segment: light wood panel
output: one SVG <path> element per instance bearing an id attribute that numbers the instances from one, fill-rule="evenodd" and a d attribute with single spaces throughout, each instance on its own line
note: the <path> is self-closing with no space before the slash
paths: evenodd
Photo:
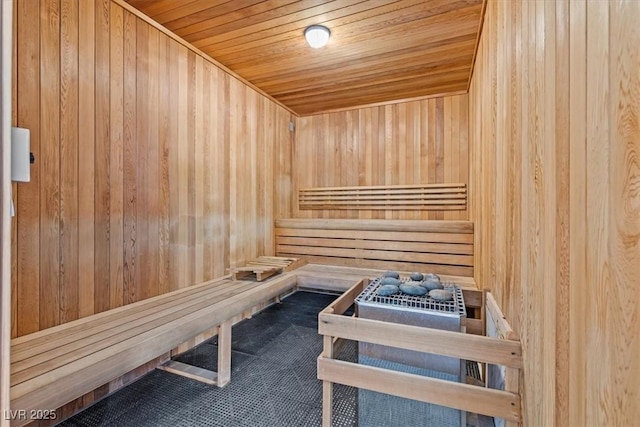
<path id="1" fill-rule="evenodd" d="M 298 118 L 295 133 L 295 144 L 293 148 L 292 177 L 295 195 L 300 189 L 319 187 L 388 186 L 398 185 L 468 183 L 468 101 L 466 95 L 455 96 L 394 104 Z M 394 210 L 354 210 L 348 211 L 300 210 L 297 199 L 293 203 L 290 216 L 304 218 L 330 218 L 445 219 L 450 220 L 467 219 L 467 210 L 400 211 Z"/>
<path id="2" fill-rule="evenodd" d="M 220 62 L 297 113 L 302 115 L 397 100 L 464 91 L 468 86 L 484 0 L 421 0 L 363 1 L 345 0 L 310 2 L 306 1 L 283 0 L 225 2 L 202 0 L 198 2 L 125 0 L 131 5 Z M 332 34 L 328 46 L 318 50 L 310 48 L 303 37 L 304 29 L 312 24 L 321 24 L 330 28 Z"/>
<path id="3" fill-rule="evenodd" d="M 10 377 L 10 355 L 12 286 L 12 261 L 10 255 L 12 249 L 12 222 L 10 209 L 12 188 L 11 177 L 11 126 L 15 124 L 12 112 L 12 105 L 15 100 L 15 95 L 12 86 L 14 69 L 12 56 L 14 52 L 13 34 L 14 18 L 14 2 L 1 2 L 0 7 L 0 115 L 0 198 L 1 202 L 0 211 L 0 245 L 2 255 L 0 259 L 0 402 L 0 427 L 9 427 L 9 419 L 6 415 L 10 409 L 10 391 L 9 387 Z"/>
<path id="4" fill-rule="evenodd" d="M 640 33 L 637 26 L 640 6 L 636 1 L 602 2 L 571 1 L 525 2 L 489 1 L 469 94 L 470 116 L 470 217 L 476 225 L 475 273 L 478 286 L 491 289 L 508 320 L 520 336 L 523 345 L 524 379 L 524 425 L 634 425 L 640 417 L 640 373 L 637 311 L 640 306 L 640 240 L 639 166 L 640 138 Z"/>
<path id="5" fill-rule="evenodd" d="M 275 151 L 290 152 L 289 112 L 110 0 L 81 1 L 77 0 L 19 0 L 16 7 L 17 78 L 15 111 L 18 125 L 31 129 L 31 146 L 35 156 L 31 182 L 16 185 L 16 296 L 11 307 L 15 315 L 15 337 L 220 276 L 232 265 L 240 265 L 260 255 L 274 254 L 273 222 L 278 209 L 276 199 L 291 200 L 285 189 L 277 194 L 275 186 L 282 181 L 275 166 L 286 163 Z"/>
<path id="6" fill-rule="evenodd" d="M 110 0 L 81 1 L 77 0 L 43 1 L 20 0 L 16 3 L 14 103 L 13 114 L 18 125 L 31 129 L 31 148 L 36 158 L 29 183 L 15 185 L 16 217 L 14 221 L 13 263 L 12 336 L 23 335 L 225 274 L 225 268 L 274 251 L 273 220 L 283 205 L 290 204 L 290 159 L 275 153 L 291 153 L 290 113 L 243 84 L 218 67 Z M 59 417 L 71 414 L 155 366 L 150 363 L 60 409 Z M 230 144 L 237 146 L 251 145 L 256 148 L 231 161 Z M 231 91 L 234 95 L 234 113 L 243 119 L 231 124 Z M 252 141 L 245 138 L 247 128 Z M 229 192 L 232 182 L 236 191 Z"/>

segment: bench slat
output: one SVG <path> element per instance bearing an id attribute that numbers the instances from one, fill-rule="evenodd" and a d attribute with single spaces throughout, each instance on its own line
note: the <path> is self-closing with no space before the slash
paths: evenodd
<path id="1" fill-rule="evenodd" d="M 473 234 L 474 230 L 473 222 L 467 221 L 418 220 L 400 220 L 386 219 L 382 220 L 374 219 L 311 219 L 288 218 L 276 220 L 276 228 L 335 230 L 385 231 L 390 232 L 397 231 L 410 232 L 435 233 Z"/>
<path id="2" fill-rule="evenodd" d="M 331 257 L 310 255 L 305 257 L 309 263 L 325 264 L 339 266 L 345 266 L 363 268 L 371 268 L 381 270 L 394 270 L 412 272 L 410 271 L 432 272 L 438 274 L 457 276 L 464 276 L 473 277 L 473 267 L 469 266 L 461 266 L 437 264 L 414 263 L 408 262 L 371 260 L 361 260 L 349 258 Z"/>
<path id="3" fill-rule="evenodd" d="M 153 298 L 144 300 L 145 304 L 127 305 L 128 310 L 120 310 L 107 316 L 90 316 L 81 320 L 67 323 L 67 328 L 53 331 L 48 335 L 37 337 L 12 345 L 12 364 L 68 343 L 87 338 L 123 324 L 130 325 L 137 320 L 168 307 L 172 307 L 178 305 L 184 301 L 192 301 L 210 293 L 216 289 L 225 289 L 228 284 L 228 280 L 211 283 L 209 287 L 196 287 L 190 292 L 180 292 L 175 295 L 171 293 L 163 295 L 163 298 Z"/>
<path id="4" fill-rule="evenodd" d="M 166 300 L 172 300 L 183 294 L 189 294 L 222 282 L 229 279 L 230 275 L 225 276 L 160 295 L 95 314 L 88 317 L 75 320 L 23 336 L 11 339 L 12 352 L 20 347 L 21 345 L 30 343 L 40 338 L 45 339 L 50 339 L 56 337 L 55 333 L 60 332 L 65 335 L 69 332 L 70 328 L 84 329 L 89 323 L 108 321 L 107 318 L 117 318 L 123 313 L 149 304 Z"/>
<path id="5" fill-rule="evenodd" d="M 389 240 L 384 242 L 359 239 L 318 238 L 297 237 L 279 236 L 278 241 L 278 245 L 309 246 L 347 248 L 370 249 L 379 249 L 414 252 L 469 255 L 473 255 L 473 246 L 469 244 L 429 243 L 415 242 L 393 241 Z"/>
<path id="6" fill-rule="evenodd" d="M 409 262 L 417 264 L 442 264 L 468 266 L 473 266 L 473 256 L 467 255 L 456 255 L 432 253 L 409 252 L 378 250 L 354 249 L 329 247 L 309 246 L 294 246 L 277 244 L 277 251 L 288 254 L 295 253 L 302 255 L 315 255 L 331 257 L 353 258 L 358 259 L 369 260 L 396 261 Z"/>

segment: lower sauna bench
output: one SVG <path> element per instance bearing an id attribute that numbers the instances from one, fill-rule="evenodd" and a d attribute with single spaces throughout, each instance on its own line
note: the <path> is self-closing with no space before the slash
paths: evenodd
<path id="1" fill-rule="evenodd" d="M 209 375 L 209 382 L 221 385 L 229 383 L 231 366 L 231 319 L 290 292 L 296 285 L 295 274 L 285 273 L 265 282 L 235 281 L 227 277 L 165 294 L 18 338 L 12 340 L 11 381 L 11 408 L 15 416 L 12 425 L 19 426 L 28 423 L 31 415 L 38 416 L 40 410 L 54 410 L 129 372 L 142 365 L 167 353 L 189 339 L 218 326 L 223 350 L 218 355 L 216 371 Z"/>

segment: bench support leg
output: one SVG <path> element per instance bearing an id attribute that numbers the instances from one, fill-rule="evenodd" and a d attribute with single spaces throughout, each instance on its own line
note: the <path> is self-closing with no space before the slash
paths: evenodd
<path id="1" fill-rule="evenodd" d="M 157 368 L 159 369 L 189 378 L 209 384 L 222 387 L 230 382 L 231 370 L 231 334 L 232 320 L 227 320 L 218 326 L 218 371 L 216 372 L 190 365 L 174 360 L 170 360 Z"/>
<path id="2" fill-rule="evenodd" d="M 231 372 L 231 340 L 232 342 L 231 333 L 231 320 L 227 320 L 218 327 L 218 371 L 217 386 L 222 387 L 230 382 Z"/>

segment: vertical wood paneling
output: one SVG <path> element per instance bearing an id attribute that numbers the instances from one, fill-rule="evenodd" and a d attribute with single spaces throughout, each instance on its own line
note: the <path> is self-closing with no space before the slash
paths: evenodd
<path id="1" fill-rule="evenodd" d="M 60 36 L 61 37 L 60 52 L 61 59 L 60 74 L 60 322 L 64 323 L 78 318 L 78 278 L 79 271 L 78 260 L 79 255 L 78 248 L 78 104 L 78 7 L 77 2 L 70 0 L 61 0 L 61 11 Z"/>
<path id="2" fill-rule="evenodd" d="M 125 12 L 123 24 L 123 112 L 124 116 L 123 131 L 123 264 L 123 304 L 127 304 L 138 300 L 136 273 L 136 242 L 137 230 L 136 226 L 138 201 L 137 196 L 137 176 L 138 160 L 137 127 L 136 123 L 137 115 L 137 94 L 136 87 L 137 65 L 137 38 L 136 17 L 129 12 Z"/>
<path id="3" fill-rule="evenodd" d="M 60 227 L 60 105 L 60 4 L 58 0 L 40 0 L 40 52 L 41 56 L 40 67 L 40 102 L 41 106 L 40 121 L 40 157 L 42 175 L 48 178 L 41 181 L 40 202 L 40 293 L 39 328 L 46 328 L 58 324 L 60 320 Z"/>
<path id="4" fill-rule="evenodd" d="M 466 95 L 455 96 L 297 118 L 292 168 L 294 199 L 299 188 L 327 186 L 380 185 L 455 182 L 466 183 L 469 175 L 468 144 L 468 101 Z M 291 214 L 295 217 L 311 217 L 340 218 L 344 217 L 418 219 L 467 219 L 467 210 L 446 214 L 441 211 L 360 211 L 356 212 L 338 211 L 301 211 L 294 200 Z"/>
<path id="5" fill-rule="evenodd" d="M 609 138 L 610 143 L 609 193 L 610 218 L 607 225 L 609 232 L 609 252 L 611 271 L 610 295 L 600 300 L 606 305 L 600 313 L 605 313 L 604 322 L 598 324 L 599 330 L 603 330 L 601 337 L 607 340 L 607 351 L 611 360 L 606 381 L 596 395 L 607 396 L 599 401 L 603 412 L 601 419 L 605 422 L 613 421 L 620 425 L 632 425 L 640 418 L 640 364 L 637 357 L 640 353 L 640 343 L 638 339 L 640 304 L 640 287 L 638 283 L 640 275 L 640 75 L 638 71 L 640 67 L 640 30 L 637 24 L 640 13 L 640 3 L 629 1 L 616 2 L 609 4 L 609 54 L 612 59 L 609 63 L 609 85 L 610 101 L 608 105 L 610 123 Z"/>
<path id="6" fill-rule="evenodd" d="M 201 57 L 109 0 L 19 0 L 16 10 L 16 76 L 14 113 L 19 125 L 31 129 L 31 147 L 37 159 L 31 170 L 31 183 L 16 185 L 15 298 L 12 303 L 17 336 L 223 275 L 228 267 L 262 254 L 273 254 L 273 224 L 275 215 L 290 211 L 291 191 L 278 189 L 281 182 L 290 182 L 290 172 L 282 171 L 275 164 L 289 165 L 292 159 L 275 154 L 291 152 L 290 113 Z M 102 394 L 96 391 L 85 403 Z"/>
<path id="7" fill-rule="evenodd" d="M 570 110 L 568 87 L 570 83 L 569 64 L 569 29 L 566 23 L 569 17 L 569 0 L 561 0 L 556 3 L 555 18 L 555 70 L 555 113 L 557 124 L 555 131 L 556 148 L 555 159 L 555 172 L 558 185 L 556 187 L 556 207 L 557 217 L 555 235 L 556 249 L 559 254 L 555 278 L 556 286 L 555 294 L 556 310 L 555 330 L 556 336 L 556 367 L 557 372 L 556 389 L 556 404 L 555 425 L 569 425 L 569 385 L 570 377 L 569 342 L 570 338 L 569 313 L 566 306 L 570 296 L 570 275 L 569 271 L 570 255 L 569 243 L 570 229 L 570 199 L 566 189 L 570 188 L 570 168 L 566 161 L 570 156 L 570 122 L 569 118 Z"/>
<path id="8" fill-rule="evenodd" d="M 586 105 L 587 84 L 586 79 L 586 1 L 575 1 L 570 3 L 569 20 L 570 55 L 569 66 L 571 77 L 569 84 L 570 112 L 569 138 L 570 142 L 570 207 L 571 217 L 569 242 L 570 264 L 570 280 L 579 283 L 587 283 L 587 265 L 586 254 L 587 220 L 586 197 L 587 193 L 586 152 Z M 570 340 L 569 345 L 570 364 L 569 373 L 569 423 L 573 425 L 586 425 L 586 400 L 584 396 L 587 376 L 585 351 L 587 335 L 585 319 L 569 315 Z M 583 288 L 578 286 L 571 286 L 569 294 L 569 313 L 576 313 L 586 307 L 587 298 Z"/>
<path id="9" fill-rule="evenodd" d="M 79 82 L 78 118 L 79 129 L 78 136 L 78 230 L 79 239 L 78 246 L 78 314 L 80 318 L 95 313 L 94 283 L 95 277 L 95 224 L 94 220 L 95 205 L 94 201 L 95 163 L 95 2 L 79 2 L 78 32 L 79 52 L 78 64 Z"/>
<path id="10" fill-rule="evenodd" d="M 109 284 L 110 280 L 109 211 L 110 190 L 109 185 L 110 161 L 110 142 L 109 133 L 110 123 L 109 119 L 110 107 L 110 45 L 109 30 L 110 0 L 97 0 L 95 10 L 95 182 L 95 192 L 94 196 L 95 210 L 94 220 L 95 224 L 95 269 L 94 290 L 95 311 L 100 312 L 108 310 L 110 301 L 110 293 Z"/>
<path id="11" fill-rule="evenodd" d="M 491 288 L 523 343 L 525 425 L 633 425 L 640 415 L 640 370 L 637 362 L 640 295 L 637 284 L 640 248 L 639 178 L 640 104 L 639 52 L 640 34 L 636 24 L 640 11 L 637 2 L 592 2 L 559 0 L 516 2 L 489 1 L 469 96 L 470 128 L 470 217 L 476 225 L 476 282 L 481 286 Z"/>
<path id="12" fill-rule="evenodd" d="M 170 40 L 165 37 L 159 36 L 158 55 L 158 174 L 158 265 L 158 293 L 162 294 L 171 291 L 170 277 L 169 250 L 170 246 L 169 227 L 169 201 L 170 197 L 169 182 L 169 163 L 170 131 L 170 112 L 172 100 L 169 95 L 169 52 Z"/>
<path id="13" fill-rule="evenodd" d="M 10 427 L 9 419 L 6 415 L 10 408 L 10 372 L 12 321 L 11 307 L 12 301 L 11 295 L 14 284 L 11 277 L 15 266 L 10 256 L 11 251 L 15 248 L 12 238 L 12 217 L 9 211 L 13 198 L 13 185 L 11 179 L 11 160 L 10 145 L 7 143 L 11 137 L 11 128 L 16 122 L 15 110 L 11 110 L 16 98 L 16 94 L 11 83 L 15 77 L 15 69 L 13 63 L 16 52 L 16 46 L 13 41 L 13 29 L 15 24 L 14 1 L 0 4 L 0 77 L 0 139 L 2 143 L 0 150 L 0 197 L 1 201 L 0 212 L 1 223 L 0 228 L 0 244 L 2 256 L 0 262 L 0 412 L 4 415 L 0 421 L 0 427 Z"/>
<path id="14" fill-rule="evenodd" d="M 110 122 L 109 133 L 110 140 L 109 149 L 109 308 L 122 306 L 124 302 L 123 292 L 124 270 L 123 264 L 124 242 L 123 228 L 124 200 L 123 146 L 124 118 L 124 10 L 111 3 L 109 20 L 110 30 L 110 68 L 109 72 L 110 82 L 109 94 L 110 106 L 109 118 Z"/>
<path id="15" fill-rule="evenodd" d="M 17 185 L 16 211 L 17 233 L 17 251 L 14 255 L 17 259 L 17 301 L 13 309 L 17 314 L 17 335 L 23 335 L 40 330 L 40 173 L 42 161 L 38 161 L 32 167 L 30 173 L 31 182 Z M 18 79 L 14 80 L 19 96 L 17 104 L 12 107 L 18 110 L 18 126 L 30 129 L 30 148 L 36 158 L 41 160 L 40 141 L 40 87 L 32 82 L 40 82 L 40 3 L 27 0 L 20 0 L 17 4 L 17 26 L 15 30 L 18 46 Z"/>
<path id="16" fill-rule="evenodd" d="M 136 274 L 135 291 L 138 300 L 148 298 L 151 293 L 147 286 L 148 284 L 147 275 L 150 269 L 148 244 L 149 238 L 149 226 L 147 213 L 149 208 L 146 189 L 149 188 L 148 177 L 149 166 L 148 161 L 149 115 L 148 100 L 148 86 L 146 78 L 136 78 L 136 139 L 137 147 L 136 180 L 135 211 L 136 215 L 135 224 L 135 250 L 136 258 L 134 262 Z M 137 19 L 136 38 L 136 76 L 148 76 L 149 63 L 148 42 L 149 27 Z"/>
<path id="17" fill-rule="evenodd" d="M 147 98 L 144 103 L 147 111 L 146 158 L 146 185 L 143 189 L 146 200 L 146 211 L 147 215 L 144 221 L 147 226 L 147 255 L 148 267 L 144 273 L 146 282 L 145 291 L 145 298 L 157 295 L 159 291 L 159 202 L 160 185 L 159 174 L 159 140 L 158 95 L 159 91 L 158 82 L 158 69 L 159 31 L 150 27 L 147 33 L 148 37 L 148 73 L 145 80 L 147 87 Z"/>

